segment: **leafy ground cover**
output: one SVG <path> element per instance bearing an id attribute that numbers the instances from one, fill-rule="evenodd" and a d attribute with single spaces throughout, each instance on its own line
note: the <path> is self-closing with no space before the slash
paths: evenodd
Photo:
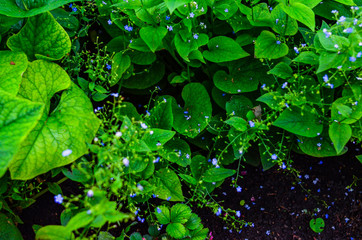
<path id="1" fill-rule="evenodd" d="M 205 0 L 3 0 L 0 6 L 0 239 L 114 239 L 121 240 L 182 239 L 360 239 L 361 209 L 359 183 L 361 179 L 362 99 L 362 9 L 360 0 L 267 1 Z"/>

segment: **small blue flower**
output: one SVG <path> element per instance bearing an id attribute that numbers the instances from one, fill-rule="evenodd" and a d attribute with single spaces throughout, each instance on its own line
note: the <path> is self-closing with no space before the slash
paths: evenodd
<path id="1" fill-rule="evenodd" d="M 278 24 L 279 20 L 280 19 L 276 19 L 276 24 Z"/>
<path id="2" fill-rule="evenodd" d="M 73 4 L 69 4 L 69 8 L 72 8 L 73 6 Z"/>
<path id="3" fill-rule="evenodd" d="M 295 50 L 296 54 L 299 54 L 299 51 L 297 47 L 294 47 L 294 52 Z"/>
<path id="4" fill-rule="evenodd" d="M 362 56 L 362 52 L 358 52 L 357 54 L 357 58 L 360 58 Z"/>
<path id="5" fill-rule="evenodd" d="M 343 32 L 348 33 L 352 33 L 353 32 L 353 28 L 349 27 L 349 28 L 343 30 Z"/>
<path id="6" fill-rule="evenodd" d="M 173 31 L 173 27 L 171 26 L 167 26 L 167 28 L 169 31 Z"/>
<path id="7" fill-rule="evenodd" d="M 89 215 L 93 212 L 91 210 L 87 210 L 87 214 Z"/>
<path id="8" fill-rule="evenodd" d="M 219 207 L 216 213 L 217 217 L 218 216 L 222 213 L 222 211 L 221 207 Z"/>
<path id="9" fill-rule="evenodd" d="M 325 214 L 325 218 L 328 219 L 329 215 L 327 214 Z"/>
<path id="10" fill-rule="evenodd" d="M 243 189 L 239 186 L 236 188 L 237 192 L 241 192 L 242 190 Z"/>
<path id="11" fill-rule="evenodd" d="M 263 84 L 261 87 L 263 90 L 266 86 L 266 84 Z"/>
<path id="12" fill-rule="evenodd" d="M 171 197 L 170 195 L 167 199 L 168 202 L 171 198 Z"/>
<path id="13" fill-rule="evenodd" d="M 355 62 L 356 60 L 356 58 L 352 56 L 353 57 L 349 57 L 349 61 L 351 62 Z"/>
<path id="14" fill-rule="evenodd" d="M 281 168 L 284 169 L 286 169 L 286 166 L 283 161 Z"/>
<path id="15" fill-rule="evenodd" d="M 266 233 L 266 235 L 270 235 L 270 230 L 267 230 Z"/>
<path id="16" fill-rule="evenodd" d="M 276 44 L 280 45 L 278 44 L 280 44 L 282 43 L 278 40 L 277 39 Z"/>
<path id="17" fill-rule="evenodd" d="M 57 194 L 59 195 L 55 195 L 54 198 L 55 203 L 62 204 L 64 199 L 61 194 Z"/>
<path id="18" fill-rule="evenodd" d="M 193 37 L 194 39 L 198 39 L 199 35 L 198 37 L 198 34 L 194 34 Z"/>
<path id="19" fill-rule="evenodd" d="M 226 8 L 224 11 L 227 13 L 230 11 Z"/>
<path id="20" fill-rule="evenodd" d="M 163 211 L 158 207 L 157 208 L 157 212 L 160 213 Z"/>
<path id="21" fill-rule="evenodd" d="M 249 121 L 249 124 L 251 128 L 254 127 L 255 127 L 255 123 L 253 121 Z"/>
<path id="22" fill-rule="evenodd" d="M 215 167 L 216 166 L 218 162 L 216 158 L 214 158 L 212 159 L 212 163 Z"/>
<path id="23" fill-rule="evenodd" d="M 195 16 L 193 12 L 192 12 L 188 15 L 192 18 Z"/>
<path id="24" fill-rule="evenodd" d="M 324 82 L 328 82 L 329 80 L 329 78 L 327 74 L 326 73 L 323 77 Z"/>
<path id="25" fill-rule="evenodd" d="M 277 159 L 277 155 L 275 154 L 274 153 L 271 157 L 271 159 L 276 160 Z"/>
<path id="26" fill-rule="evenodd" d="M 111 25 L 112 23 L 112 21 L 110 19 L 107 21 L 108 25 Z"/>
<path id="27" fill-rule="evenodd" d="M 133 29 L 133 27 L 131 26 L 126 25 L 124 26 L 125 30 L 130 31 L 134 30 Z"/>
<path id="28" fill-rule="evenodd" d="M 73 12 L 76 12 L 77 10 L 76 6 L 75 8 L 74 6 L 72 9 Z"/>
<path id="29" fill-rule="evenodd" d="M 166 21 L 170 20 L 170 16 L 166 16 Z"/>
<path id="30" fill-rule="evenodd" d="M 307 44 L 301 44 L 302 47 L 306 47 Z"/>
<path id="31" fill-rule="evenodd" d="M 236 211 L 236 216 L 239 217 L 241 216 L 241 212 L 240 211 Z"/>
<path id="32" fill-rule="evenodd" d="M 324 33 L 326 38 L 329 38 L 332 34 L 333 33 L 329 32 L 328 31 L 325 27 L 323 30 L 323 34 Z"/>
<path id="33" fill-rule="evenodd" d="M 285 103 L 285 105 L 288 109 L 289 107 L 288 103 Z"/>
<path id="34" fill-rule="evenodd" d="M 283 83 L 283 84 L 281 88 L 284 89 L 288 84 L 288 82 L 287 82 Z"/>
<path id="35" fill-rule="evenodd" d="M 341 16 L 339 20 L 338 21 L 338 22 L 342 22 L 342 23 L 347 19 L 343 16 Z"/>
<path id="36" fill-rule="evenodd" d="M 333 10 L 332 9 L 331 13 L 335 14 L 339 12 L 337 10 Z"/>

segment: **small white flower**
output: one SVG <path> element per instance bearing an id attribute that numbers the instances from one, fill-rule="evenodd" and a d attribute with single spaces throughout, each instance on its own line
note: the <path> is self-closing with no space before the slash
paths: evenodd
<path id="1" fill-rule="evenodd" d="M 122 136 L 122 132 L 118 132 L 120 131 L 116 132 L 115 136 L 117 137 L 121 137 Z"/>
<path id="2" fill-rule="evenodd" d="M 72 152 L 72 150 L 71 149 L 67 149 L 62 152 L 62 156 L 65 157 L 69 156 Z"/>
<path id="3" fill-rule="evenodd" d="M 129 166 L 129 162 L 128 158 L 124 158 L 122 161 L 125 166 L 128 167 Z"/>

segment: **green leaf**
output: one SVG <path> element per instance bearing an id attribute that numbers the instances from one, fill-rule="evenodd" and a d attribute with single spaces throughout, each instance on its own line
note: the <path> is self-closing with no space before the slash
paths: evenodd
<path id="1" fill-rule="evenodd" d="M 172 107 L 171 101 L 167 101 L 166 98 L 162 100 L 162 96 L 158 102 L 150 111 L 150 116 L 146 118 L 147 123 L 152 127 L 170 130 L 172 129 L 173 120 Z"/>
<path id="2" fill-rule="evenodd" d="M 201 226 L 202 226 L 200 217 L 198 217 L 198 215 L 194 213 L 192 213 L 190 217 L 186 223 L 185 225 L 187 229 L 194 230 Z"/>
<path id="3" fill-rule="evenodd" d="M 67 231 L 73 231 L 84 227 L 91 223 L 94 219 L 96 217 L 92 214 L 88 214 L 87 211 L 83 211 L 77 214 L 73 217 L 71 219 L 67 224 L 66 227 Z"/>
<path id="4" fill-rule="evenodd" d="M 272 109 L 277 109 L 279 108 L 279 104 L 283 98 L 279 92 L 269 92 L 265 94 L 264 94 L 256 100 L 262 102 L 266 104 Z"/>
<path id="5" fill-rule="evenodd" d="M 172 223 L 180 223 L 182 224 L 186 223 L 191 216 L 192 213 L 191 208 L 184 204 L 175 204 L 171 209 L 170 218 Z"/>
<path id="6" fill-rule="evenodd" d="M 272 27 L 275 32 L 282 35 L 295 35 L 298 31 L 298 24 L 296 20 L 292 18 L 287 16 L 287 15 L 282 9 L 279 3 L 276 7 L 274 7 L 271 13 L 271 16 L 273 23 Z"/>
<path id="7" fill-rule="evenodd" d="M 51 13 L 56 21 L 64 28 L 72 31 L 72 36 L 74 35 L 76 30 L 78 30 L 79 26 L 80 25 L 78 20 L 77 17 L 76 17 L 72 15 L 68 12 L 63 9 L 59 8 L 51 11 Z"/>
<path id="8" fill-rule="evenodd" d="M 346 124 L 342 123 L 333 122 L 329 127 L 329 135 L 332 141 L 337 154 L 341 153 L 345 146 L 348 142 L 350 139 L 352 135 L 352 130 L 350 126 Z"/>
<path id="9" fill-rule="evenodd" d="M 315 16 L 313 10 L 302 3 L 298 2 L 291 2 L 287 5 L 283 4 L 285 3 L 280 3 L 281 6 L 284 11 L 285 12 L 291 17 L 306 25 L 308 27 L 313 31 L 315 30 Z"/>
<path id="10" fill-rule="evenodd" d="M 323 219 L 322 218 L 318 218 L 316 219 L 311 219 L 309 223 L 310 227 L 314 232 L 319 233 L 323 231 L 324 229 L 325 224 Z"/>
<path id="11" fill-rule="evenodd" d="M 76 2 L 81 0 L 45 0 L 41 1 L 27 0 L 25 1 L 28 10 L 25 10 L 24 5 L 23 5 L 18 1 L 21 5 L 17 5 L 16 0 L 1 0 L 0 3 L 0 14 L 2 14 L 8 16 L 21 18 L 34 16 L 45 12 L 50 11 L 71 2 Z"/>
<path id="12" fill-rule="evenodd" d="M 170 12 L 171 15 L 175 9 L 186 4 L 190 3 L 192 1 L 190 0 L 166 0 L 164 1 L 166 5 Z"/>
<path id="13" fill-rule="evenodd" d="M 332 142 L 327 133 L 323 133 L 319 136 L 312 138 L 299 136 L 298 145 L 299 147 L 304 153 L 314 157 L 325 157 L 336 156 L 344 154 L 347 150 L 347 148 L 346 148 L 339 154 L 338 154 L 333 146 Z"/>
<path id="14" fill-rule="evenodd" d="M 184 108 L 178 107 L 175 102 L 173 104 L 172 109 L 173 107 L 174 121 L 173 126 L 176 131 L 182 134 L 192 138 L 196 137 L 207 125 L 208 120 L 211 116 L 212 112 L 212 108 L 210 98 L 205 88 L 202 84 L 198 83 L 188 83 L 183 89 L 182 93 L 182 97 L 185 102 Z"/>
<path id="15" fill-rule="evenodd" d="M 313 52 L 309 51 L 305 52 L 301 52 L 293 61 L 306 64 L 313 65 L 317 65 L 319 62 L 319 56 Z"/>
<path id="16" fill-rule="evenodd" d="M 158 149 L 171 139 L 174 136 L 176 132 L 168 130 L 160 129 L 156 128 L 152 128 L 143 135 L 142 139 L 147 145 L 151 151 L 154 151 Z"/>
<path id="17" fill-rule="evenodd" d="M 357 155 L 356 158 L 358 159 L 361 164 L 362 164 L 362 155 Z"/>
<path id="18" fill-rule="evenodd" d="M 284 43 L 277 44 L 277 40 L 274 34 L 271 32 L 265 30 L 261 32 L 261 33 L 258 37 L 255 43 L 255 55 L 257 58 L 261 58 L 276 59 L 284 56 L 288 54 L 289 49 L 287 45 Z"/>
<path id="19" fill-rule="evenodd" d="M 60 186 L 55 182 L 48 182 L 47 184 L 49 192 L 53 194 L 54 195 L 63 194 L 63 193 Z"/>
<path id="20" fill-rule="evenodd" d="M 35 239 L 38 240 L 69 240 L 73 239 L 74 236 L 73 235 L 66 227 L 58 225 L 49 225 L 39 229 L 36 233 L 36 235 Z"/>
<path id="21" fill-rule="evenodd" d="M 235 61 L 229 64 L 229 74 L 222 70 L 217 71 L 214 75 L 213 80 L 216 87 L 221 90 L 227 93 L 232 94 L 237 94 L 243 92 L 248 92 L 255 91 L 258 87 L 259 83 L 259 79 L 268 79 L 272 77 L 266 74 L 267 68 L 261 64 L 260 60 L 249 58 L 250 57 Z"/>
<path id="22" fill-rule="evenodd" d="M 272 24 L 272 20 L 271 15 L 269 11 L 269 6 L 265 3 L 259 3 L 252 8 L 252 13 L 247 15 L 248 19 L 253 26 L 261 26 L 270 27 Z"/>
<path id="23" fill-rule="evenodd" d="M 64 57 L 71 49 L 71 42 L 69 37 L 65 30 L 56 21 L 52 15 L 49 12 L 29 18 L 24 27 L 21 29 L 19 33 L 13 36 L 8 39 L 7 46 L 13 51 L 24 51 L 30 60 L 41 59 L 54 60 L 58 60 Z"/>
<path id="24" fill-rule="evenodd" d="M 268 70 L 268 74 L 272 74 L 278 77 L 283 79 L 287 79 L 292 77 L 293 71 L 291 67 L 286 63 L 284 62 L 279 62 L 274 68 L 269 71 Z"/>
<path id="25" fill-rule="evenodd" d="M 3 90 L 13 95 L 15 95 L 18 93 L 21 81 L 22 74 L 24 73 L 28 65 L 28 61 L 26 55 L 22 52 L 0 51 L 0 90 Z"/>
<path id="26" fill-rule="evenodd" d="M 231 118 L 225 121 L 225 123 L 229 124 L 230 125 L 236 129 L 236 130 L 241 131 L 245 131 L 247 128 L 247 124 L 246 120 L 242 119 L 244 118 L 236 117 L 231 117 Z"/>
<path id="27" fill-rule="evenodd" d="M 21 146 L 21 148 L 11 163 L 10 168 L 11 175 L 13 179 L 29 179 L 46 172 L 54 168 L 68 164 L 74 161 L 87 152 L 87 147 L 86 142 L 90 142 L 93 138 L 98 128 L 100 122 L 93 113 L 93 108 L 91 103 L 83 91 L 70 81 L 69 77 L 65 71 L 55 63 L 47 62 L 42 60 L 38 60 L 30 63 L 27 70 L 23 76 L 23 81 L 19 91 L 19 95 L 24 98 L 36 102 L 40 102 L 45 104 L 45 109 L 43 115 L 37 125 L 24 141 Z M 66 89 L 68 89 L 62 93 L 60 101 L 57 107 L 50 114 L 50 100 L 55 93 Z"/>
<path id="28" fill-rule="evenodd" d="M 184 237 L 186 234 L 186 230 L 185 226 L 180 223 L 169 223 L 171 224 L 167 225 L 166 232 L 172 237 L 176 239 L 180 239 Z"/>
<path id="29" fill-rule="evenodd" d="M 131 62 L 136 64 L 139 65 L 149 65 L 156 61 L 156 54 L 151 52 L 143 52 L 135 50 L 131 50 L 124 53 L 129 56 L 130 56 L 131 60 Z"/>
<path id="30" fill-rule="evenodd" d="M 157 189 L 156 187 L 155 193 L 160 199 L 164 199 L 164 200 L 168 199 L 171 201 L 184 201 L 183 192 L 182 194 L 181 184 L 179 179 L 176 173 L 169 169 L 163 168 L 155 172 L 156 181 L 155 179 L 156 183 Z M 171 197 L 170 199 L 168 198 Z"/>
<path id="31" fill-rule="evenodd" d="M 241 48 L 239 44 L 238 44 L 231 38 L 223 36 L 218 36 L 213 38 L 209 41 L 208 45 L 209 51 L 205 50 L 202 55 L 209 61 L 218 63 L 236 60 L 251 55 L 245 51 Z"/>
<path id="32" fill-rule="evenodd" d="M 196 186 L 197 184 L 197 180 L 191 176 L 184 174 L 179 174 L 180 177 L 187 182 L 191 184 Z"/>
<path id="33" fill-rule="evenodd" d="M 127 79 L 124 79 L 122 85 L 124 87 L 132 89 L 145 89 L 150 87 L 156 84 L 161 80 L 165 73 L 165 66 L 162 62 L 158 61 L 154 62 L 151 67 L 145 71 L 143 66 L 141 71 L 138 73 Z"/>
<path id="34" fill-rule="evenodd" d="M 0 90 L 0 142 L 0 177 L 2 177 L 6 171 L 8 166 L 18 151 L 22 143 L 27 136 L 36 125 L 38 121 L 41 117 L 44 110 L 44 104 L 38 103 L 33 103 L 27 100 L 16 97 L 4 91 Z"/>
<path id="35" fill-rule="evenodd" d="M 161 156 L 171 162 L 177 163 L 179 165 L 185 167 L 191 164 L 191 152 L 190 147 L 187 142 L 179 138 L 174 138 L 172 139 L 166 143 L 161 151 L 159 151 L 160 156 Z"/>
<path id="36" fill-rule="evenodd" d="M 354 2 L 353 0 L 333 0 L 335 1 L 343 4 L 348 6 L 352 6 L 356 4 Z"/>
<path id="37" fill-rule="evenodd" d="M 235 3 L 234 0 L 218 0 L 220 1 L 216 1 L 213 7 L 212 6 L 213 12 L 217 18 L 221 20 L 225 20 L 229 19 L 238 11 L 238 7 Z M 227 9 L 228 11 L 224 10 Z"/>
<path id="38" fill-rule="evenodd" d="M 143 240 L 143 238 L 141 234 L 137 232 L 133 233 L 132 233 L 130 237 L 130 240 Z"/>
<path id="39" fill-rule="evenodd" d="M 110 86 L 113 86 L 118 83 L 118 82 L 122 77 L 123 73 L 129 68 L 131 64 L 131 60 L 129 56 L 127 55 L 125 55 L 121 52 L 119 52 L 115 54 L 112 60 L 111 78 L 110 82 Z"/>
<path id="40" fill-rule="evenodd" d="M 116 116 L 120 119 L 124 118 L 123 117 L 123 116 L 127 116 L 130 119 L 134 118 L 137 121 L 141 120 L 141 117 L 138 112 L 136 108 L 132 103 L 128 102 L 121 102 L 123 103 L 117 106 L 116 107 L 115 112 L 115 116 Z"/>
<path id="41" fill-rule="evenodd" d="M 0 213 L 0 239 L 5 240 L 9 239 L 14 240 L 23 240 L 23 238 L 20 232 L 11 219 L 4 214 L 2 213 Z"/>
<path id="42" fill-rule="evenodd" d="M 170 223 L 171 220 L 170 215 L 170 211 L 168 207 L 164 206 L 160 206 L 155 209 L 155 214 L 159 223 L 162 224 L 166 224 Z"/>
<path id="43" fill-rule="evenodd" d="M 317 114 L 313 113 L 312 109 L 306 106 L 303 111 L 298 107 L 292 107 L 285 109 L 276 120 L 272 125 L 279 127 L 288 131 L 295 134 L 307 137 L 314 137 L 321 133 L 323 129 L 323 125 L 319 121 Z"/>
<path id="44" fill-rule="evenodd" d="M 166 36 L 167 32 L 167 29 L 164 27 L 156 27 L 149 26 L 145 27 L 142 27 L 140 31 L 140 36 L 151 50 L 153 52 L 155 52 L 156 51 L 158 47 L 162 45 L 162 39 Z"/>
<path id="45" fill-rule="evenodd" d="M 109 232 L 101 231 L 98 236 L 98 239 L 96 240 L 113 240 L 115 239 L 113 235 L 110 233 Z"/>
<path id="46" fill-rule="evenodd" d="M 242 95 L 235 95 L 237 96 L 233 96 L 226 104 L 226 111 L 228 115 L 233 115 L 246 119 L 247 112 L 248 112 L 253 105 L 252 104 L 251 100 L 250 100 L 246 97 Z"/>
<path id="47" fill-rule="evenodd" d="M 202 226 L 200 227 L 199 228 L 195 230 L 190 232 L 190 234 L 192 238 L 192 240 L 202 240 L 206 239 L 209 232 L 209 229 L 207 228 L 203 228 Z"/>
<path id="48" fill-rule="evenodd" d="M 203 180 L 206 182 L 214 182 L 221 181 L 235 174 L 236 172 L 236 171 L 232 169 L 218 168 L 213 168 L 209 169 L 205 172 Z"/>

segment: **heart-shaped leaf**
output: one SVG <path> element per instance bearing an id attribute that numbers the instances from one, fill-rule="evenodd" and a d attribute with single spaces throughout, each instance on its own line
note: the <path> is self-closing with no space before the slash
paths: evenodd
<path id="1" fill-rule="evenodd" d="M 323 219 L 322 218 L 318 218 L 316 219 L 311 219 L 309 224 L 311 229 L 315 232 L 318 233 L 322 232 L 324 229 L 325 224 Z"/>
<path id="2" fill-rule="evenodd" d="M 298 2 L 294 1 L 296 2 L 290 2 L 287 6 L 283 3 L 280 4 L 283 10 L 291 17 L 299 21 L 307 26 L 313 31 L 315 30 L 315 15 L 312 9 L 308 7 L 302 3 Z"/>
<path id="3" fill-rule="evenodd" d="M 212 108 L 210 98 L 205 88 L 202 84 L 198 83 L 188 83 L 184 88 L 182 92 L 182 97 L 185 102 L 185 106 L 182 108 L 173 103 L 172 109 L 173 107 L 174 121 L 173 126 L 175 130 L 182 134 L 192 138 L 196 137 L 207 125 L 208 120 L 211 116 L 212 112 Z"/>
<path id="4" fill-rule="evenodd" d="M 289 49 L 287 45 L 285 43 L 281 43 L 276 39 L 275 35 L 271 32 L 264 30 L 258 37 L 255 44 L 255 55 L 257 58 L 261 58 L 276 59 L 284 56 L 288 54 Z"/>
<path id="5" fill-rule="evenodd" d="M 140 36 L 151 50 L 153 52 L 155 52 L 157 49 L 162 43 L 162 39 L 166 36 L 167 32 L 167 29 L 164 27 L 156 27 L 148 26 L 146 27 L 142 27 L 140 31 Z"/>
<path id="6" fill-rule="evenodd" d="M 158 187 L 155 190 L 154 194 L 158 195 L 158 198 L 171 201 L 184 201 L 184 199 L 181 187 L 181 183 L 176 173 L 170 169 L 169 169 L 164 168 L 157 171 L 156 170 L 155 177 L 157 177 L 153 179 L 153 183 Z"/>
<path id="7" fill-rule="evenodd" d="M 62 58 L 65 54 L 69 52 L 71 48 L 71 42 L 69 37 L 67 33 L 54 18 L 51 13 L 47 12 L 30 18 L 28 20 L 24 27 L 21 29 L 19 33 L 9 38 L 7 45 L 11 50 L 16 51 L 24 51 L 30 60 L 41 59 L 54 60 L 58 60 Z"/>
<path id="8" fill-rule="evenodd" d="M 87 152 L 87 147 L 86 142 L 90 142 L 93 138 L 99 126 L 100 122 L 94 114 L 92 104 L 82 90 L 72 83 L 67 74 L 63 69 L 56 64 L 42 60 L 38 60 L 30 63 L 27 70 L 24 74 L 22 83 L 20 88 L 19 95 L 34 102 L 40 102 L 45 104 L 45 109 L 42 116 L 37 125 L 23 142 L 19 151 L 11 163 L 9 168 L 13 179 L 29 179 L 46 172 L 54 168 L 68 164 L 72 162 Z M 50 100 L 55 93 L 67 89 L 62 93 L 60 101 L 57 107 L 50 114 Z"/>
<path id="9" fill-rule="evenodd" d="M 251 55 L 241 48 L 239 44 L 238 44 L 231 38 L 223 36 L 218 36 L 213 38 L 209 41 L 208 45 L 209 51 L 205 50 L 203 53 L 204 57 L 209 61 L 218 63 L 236 60 Z"/>

